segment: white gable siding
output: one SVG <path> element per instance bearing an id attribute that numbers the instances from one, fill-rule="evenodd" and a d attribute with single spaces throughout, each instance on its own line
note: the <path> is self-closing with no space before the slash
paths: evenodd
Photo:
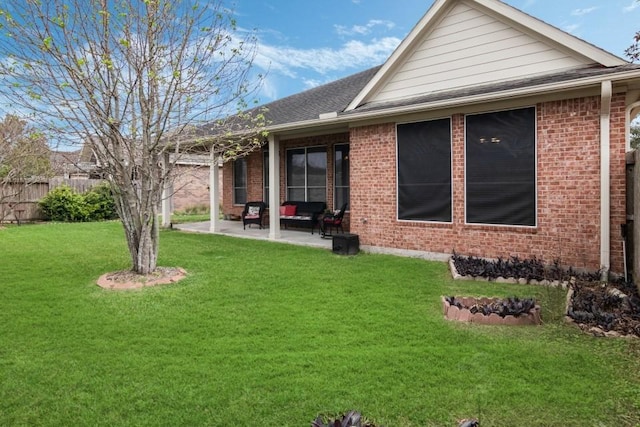
<path id="1" fill-rule="evenodd" d="M 462 3 L 458 3 L 426 36 L 413 50 L 369 101 L 388 101 L 412 97 L 418 95 L 517 79 L 583 66 L 585 63 L 502 22 Z"/>

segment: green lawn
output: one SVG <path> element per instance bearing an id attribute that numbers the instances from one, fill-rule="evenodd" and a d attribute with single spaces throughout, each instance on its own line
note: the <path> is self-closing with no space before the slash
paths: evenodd
<path id="1" fill-rule="evenodd" d="M 307 426 L 318 413 L 357 409 L 384 426 L 455 426 L 457 418 L 478 417 L 482 426 L 640 426 L 640 344 L 634 340 L 593 338 L 563 323 L 561 313 L 565 294 L 561 290 L 451 280 L 445 264 L 381 255 L 337 256 L 326 250 L 259 241 L 167 231 L 161 234 L 160 265 L 185 267 L 190 276 L 178 284 L 135 291 L 113 292 L 96 287 L 95 280 L 103 273 L 129 267 L 121 224 L 111 223 L 29 225 L 0 230 L 0 425 L 87 426 L 149 425 L 186 426 Z M 497 327 L 460 324 L 443 320 L 439 296 L 443 295 L 536 296 L 541 302 L 545 324 L 539 327 Z"/>

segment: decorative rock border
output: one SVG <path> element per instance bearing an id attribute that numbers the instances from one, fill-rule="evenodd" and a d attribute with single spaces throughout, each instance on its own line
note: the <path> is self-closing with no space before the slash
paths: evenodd
<path id="1" fill-rule="evenodd" d="M 562 281 L 554 280 L 556 281 L 543 280 L 539 281 L 534 279 L 530 280 L 523 278 L 518 278 L 510 277 L 508 278 L 498 277 L 492 280 L 486 277 L 478 276 L 467 276 L 459 274 L 455 266 L 455 261 L 451 258 L 449 261 L 449 265 L 452 276 L 454 280 L 471 280 L 488 282 L 489 281 L 493 281 L 496 283 L 523 284 L 538 285 L 556 287 L 560 287 L 563 289 L 570 289 L 570 281 Z M 570 280 L 575 282 L 575 277 Z"/>
<path id="2" fill-rule="evenodd" d="M 514 326 L 527 325 L 538 325 L 543 324 L 540 315 L 540 306 L 536 305 L 528 314 L 517 316 L 510 315 L 502 317 L 497 314 L 493 313 L 487 316 L 481 313 L 472 313 L 469 308 L 477 304 L 490 304 L 501 300 L 501 298 L 487 298 L 459 297 L 464 307 L 461 309 L 448 303 L 443 295 L 441 298 L 443 305 L 443 312 L 445 319 L 489 325 L 510 325 Z"/>

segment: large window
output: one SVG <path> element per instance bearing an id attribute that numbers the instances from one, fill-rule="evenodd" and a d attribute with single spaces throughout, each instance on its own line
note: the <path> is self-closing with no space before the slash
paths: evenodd
<path id="1" fill-rule="evenodd" d="M 451 160 L 451 120 L 443 119 L 397 125 L 398 218 L 402 220 L 413 220 L 443 222 L 452 222 L 452 183 Z"/>
<path id="2" fill-rule="evenodd" d="M 349 144 L 340 144 L 335 146 L 335 154 L 334 159 L 335 163 L 334 178 L 334 209 L 340 209 L 345 204 L 349 203 L 350 192 L 349 181 L 350 183 L 349 167 L 350 163 L 349 158 Z"/>
<path id="3" fill-rule="evenodd" d="M 246 158 L 238 158 L 233 163 L 233 203 L 237 205 L 244 205 L 247 201 L 247 165 Z"/>
<path id="4" fill-rule="evenodd" d="M 326 202 L 327 164 L 327 155 L 325 147 L 312 147 L 308 148 L 303 148 L 287 150 L 287 200 L 304 201 L 317 201 Z"/>
<path id="5" fill-rule="evenodd" d="M 472 115 L 466 116 L 466 219 L 467 223 L 525 226 L 536 226 L 536 112 L 534 107 L 521 109 Z"/>

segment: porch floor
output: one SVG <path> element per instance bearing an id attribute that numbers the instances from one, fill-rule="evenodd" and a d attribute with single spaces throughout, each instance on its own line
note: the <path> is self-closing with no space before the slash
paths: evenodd
<path id="1" fill-rule="evenodd" d="M 213 234 L 218 234 L 236 237 L 261 240 L 270 240 L 268 226 L 263 229 L 259 229 L 257 225 L 247 225 L 246 229 L 243 229 L 242 221 L 237 221 L 221 220 L 220 232 L 214 233 L 210 231 L 210 221 L 190 223 L 174 224 L 173 228 L 183 231 Z M 281 228 L 280 235 L 280 239 L 274 241 L 298 245 L 318 247 L 332 249 L 332 239 L 329 237 L 322 239 L 318 229 L 312 235 L 309 229 L 287 229 Z"/>

